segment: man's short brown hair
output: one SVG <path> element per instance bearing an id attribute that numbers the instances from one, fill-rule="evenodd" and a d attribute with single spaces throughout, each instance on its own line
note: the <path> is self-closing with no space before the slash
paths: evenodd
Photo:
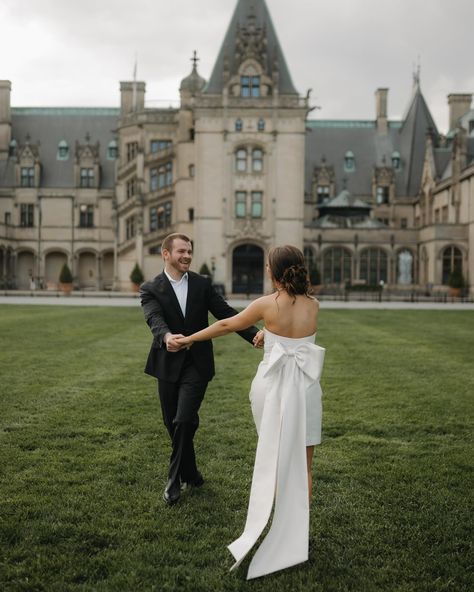
<path id="1" fill-rule="evenodd" d="M 179 233 L 173 233 L 168 235 L 164 238 L 164 239 L 161 246 L 161 251 L 166 250 L 170 252 L 172 251 L 173 243 L 174 239 L 180 239 L 187 242 L 192 243 L 191 239 L 187 236 L 183 234 Z"/>

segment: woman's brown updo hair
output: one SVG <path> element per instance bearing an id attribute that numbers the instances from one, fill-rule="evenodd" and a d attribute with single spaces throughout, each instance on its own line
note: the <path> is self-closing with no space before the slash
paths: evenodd
<path id="1" fill-rule="evenodd" d="M 283 289 L 291 296 L 302 295 L 309 297 L 312 292 L 307 269 L 305 263 L 303 253 L 296 247 L 289 245 L 279 247 L 275 247 L 270 250 L 268 258 L 269 266 L 272 275 L 272 279 L 280 284 Z"/>

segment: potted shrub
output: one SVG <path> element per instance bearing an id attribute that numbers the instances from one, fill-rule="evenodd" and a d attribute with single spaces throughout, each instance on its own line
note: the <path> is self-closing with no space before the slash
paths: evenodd
<path id="1" fill-rule="evenodd" d="M 462 272 L 459 268 L 455 268 L 449 276 L 448 281 L 449 290 L 448 295 L 452 297 L 460 297 L 463 289 L 465 285 L 463 276 Z"/>
<path id="2" fill-rule="evenodd" d="M 66 294 L 70 294 L 72 290 L 73 286 L 73 277 L 70 269 L 66 262 L 62 268 L 59 277 L 59 286 L 62 291 Z"/>
<path id="3" fill-rule="evenodd" d="M 140 284 L 142 284 L 144 280 L 144 276 L 138 263 L 136 263 L 130 275 L 130 279 L 132 283 L 133 290 L 134 292 L 138 292 Z"/>
<path id="4" fill-rule="evenodd" d="M 210 270 L 206 263 L 203 263 L 200 268 L 199 273 L 202 275 L 209 277 L 212 275 Z"/>

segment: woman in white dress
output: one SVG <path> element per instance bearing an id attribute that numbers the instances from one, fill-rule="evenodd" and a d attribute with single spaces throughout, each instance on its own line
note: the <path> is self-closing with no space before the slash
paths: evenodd
<path id="1" fill-rule="evenodd" d="M 242 535 L 228 547 L 237 561 L 232 568 L 236 568 L 254 545 L 265 527 L 274 508 L 271 528 L 255 554 L 249 566 L 248 579 L 258 577 L 306 561 L 308 557 L 309 527 L 309 505 L 312 489 L 311 465 L 315 446 L 321 442 L 322 393 L 319 382 L 323 364 L 325 350 L 314 344 L 319 306 L 318 301 L 311 296 L 308 274 L 301 251 L 294 246 L 274 247 L 270 252 L 267 267 L 276 292 L 253 301 L 244 311 L 233 317 L 219 321 L 198 333 L 178 339 L 182 345 L 188 347 L 195 341 L 202 341 L 246 328 L 260 321 L 264 320 L 264 355 L 251 386 L 250 397 L 253 415 L 259 437 L 258 441 L 246 524 Z"/>

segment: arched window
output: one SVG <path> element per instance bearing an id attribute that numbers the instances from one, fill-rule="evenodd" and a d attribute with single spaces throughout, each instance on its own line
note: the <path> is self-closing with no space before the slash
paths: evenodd
<path id="1" fill-rule="evenodd" d="M 116 140 L 111 140 L 108 145 L 107 158 L 110 160 L 115 160 L 118 156 L 118 146 Z"/>
<path id="2" fill-rule="evenodd" d="M 237 132 L 241 132 L 243 127 L 242 119 L 240 118 L 238 118 L 235 122 L 235 131 Z"/>
<path id="3" fill-rule="evenodd" d="M 339 247 L 326 249 L 323 259 L 323 279 L 324 283 L 334 283 L 351 282 L 352 257 L 351 253 L 347 249 Z"/>
<path id="4" fill-rule="evenodd" d="M 387 256 L 384 250 L 379 248 L 367 248 L 362 251 L 360 257 L 360 279 L 366 281 L 368 285 L 378 285 L 382 281 L 386 284 L 388 276 L 388 265 Z"/>
<path id="5" fill-rule="evenodd" d="M 453 246 L 449 246 L 443 251 L 442 260 L 442 284 L 447 285 L 448 283 L 450 274 L 456 270 L 462 273 L 462 254 L 459 248 Z"/>
<path id="6" fill-rule="evenodd" d="M 413 256 L 410 250 L 404 249 L 399 252 L 397 258 L 397 283 L 402 284 L 408 285 L 413 283 Z"/>
<path id="7" fill-rule="evenodd" d="M 255 172 L 261 172 L 263 169 L 263 151 L 260 149 L 255 148 L 257 149 L 253 149 L 252 154 L 252 170 Z"/>
<path id="8" fill-rule="evenodd" d="M 58 145 L 57 156 L 57 160 L 68 160 L 69 154 L 69 148 L 67 143 L 65 140 L 61 140 Z"/>
<path id="9" fill-rule="evenodd" d="M 308 246 L 305 246 L 303 252 L 306 266 L 308 270 L 313 267 L 314 261 L 314 253 L 312 248 Z"/>
<path id="10" fill-rule="evenodd" d="M 265 129 L 265 120 L 262 118 L 261 117 L 258 121 L 258 130 L 259 132 L 263 132 Z"/>
<path id="11" fill-rule="evenodd" d="M 355 158 L 353 153 L 350 149 L 345 153 L 344 162 L 344 168 L 345 172 L 353 172 L 355 169 Z"/>
<path id="12" fill-rule="evenodd" d="M 243 148 L 241 148 L 237 150 L 236 155 L 236 171 L 239 172 L 245 172 L 247 169 L 247 150 Z"/>
<path id="13" fill-rule="evenodd" d="M 392 155 L 392 165 L 393 169 L 397 171 L 400 170 L 401 166 L 401 159 L 400 154 L 398 151 L 394 151 Z"/>

